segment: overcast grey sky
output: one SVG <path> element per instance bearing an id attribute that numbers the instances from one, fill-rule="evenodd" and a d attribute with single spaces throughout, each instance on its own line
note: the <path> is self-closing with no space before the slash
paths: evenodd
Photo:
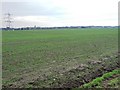
<path id="1" fill-rule="evenodd" d="M 3 0 L 2 3 L 2 12 L 3 16 L 4 14 L 9 12 L 9 13 L 13 14 L 12 16 L 14 19 L 13 27 L 18 27 L 35 26 L 33 25 L 40 26 L 73 26 L 92 25 L 113 25 L 111 26 L 119 24 L 118 23 L 118 1 L 120 0 Z M 3 21 L 3 27 L 5 27 L 5 23 Z"/>

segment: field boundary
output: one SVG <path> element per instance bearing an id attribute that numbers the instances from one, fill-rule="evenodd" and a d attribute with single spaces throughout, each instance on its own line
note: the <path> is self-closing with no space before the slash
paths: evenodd
<path id="1" fill-rule="evenodd" d="M 111 70 L 120 69 L 120 64 L 118 58 L 119 54 L 118 56 L 114 57 L 118 59 L 117 60 L 116 62 L 112 62 L 113 59 L 110 58 L 106 60 L 103 59 L 103 60 L 97 62 L 88 62 L 89 64 L 92 63 L 90 64 L 94 66 L 93 67 L 97 64 L 98 66 L 102 66 L 100 67 L 99 67 L 94 70 L 89 70 L 92 68 L 87 68 L 89 69 L 88 74 L 81 76 L 76 80 L 73 80 L 67 81 L 63 83 L 61 84 L 63 85 L 52 86 L 55 87 L 60 88 L 58 87 L 63 88 L 70 88 L 68 87 L 73 88 L 74 88 L 84 85 L 85 83 L 89 83 L 90 82 L 94 79 L 98 77 L 100 77 L 104 74 L 113 71 Z M 77 68 L 73 70 L 71 70 L 65 73 L 76 72 L 74 73 L 78 72 L 77 73 L 81 71 L 79 70 Z M 106 65 L 103 63 L 99 63 L 102 62 L 106 62 L 107 64 L 108 61 L 113 63 L 114 64 L 113 67 L 110 63 L 106 68 Z M 83 70 L 86 71 L 88 70 Z"/>
<path id="2" fill-rule="evenodd" d="M 95 87 L 101 83 L 102 81 L 106 81 L 105 80 L 110 78 L 114 76 L 112 75 L 120 75 L 120 69 L 115 69 L 117 70 L 114 70 L 111 72 L 106 73 L 101 76 L 102 77 L 96 77 L 98 78 L 94 79 L 90 82 L 83 85 L 82 86 L 81 88 L 91 88 Z"/>

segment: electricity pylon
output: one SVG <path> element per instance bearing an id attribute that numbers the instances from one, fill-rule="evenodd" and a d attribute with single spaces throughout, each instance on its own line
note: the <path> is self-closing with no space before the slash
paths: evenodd
<path id="1" fill-rule="evenodd" d="M 12 28 L 12 21 L 13 23 L 11 16 L 13 14 L 7 13 L 5 15 L 6 29 L 9 30 L 13 29 Z"/>

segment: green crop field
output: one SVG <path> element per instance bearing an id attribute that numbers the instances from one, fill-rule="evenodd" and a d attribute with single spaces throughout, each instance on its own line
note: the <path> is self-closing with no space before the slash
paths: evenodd
<path id="1" fill-rule="evenodd" d="M 2 67 L 3 87 L 29 87 L 27 88 L 34 87 L 78 87 L 83 84 L 89 81 L 98 76 L 99 75 L 114 69 L 119 68 L 117 56 L 118 50 L 118 30 L 115 28 L 95 28 L 91 29 L 87 28 L 85 29 L 58 29 L 44 30 L 14 31 L 2 31 Z M 83 77 L 87 77 L 89 76 L 89 79 L 85 80 L 82 80 Z M 98 71 L 99 69 L 99 73 L 97 73 Z M 92 75 L 93 74 L 97 74 L 96 75 Z"/>

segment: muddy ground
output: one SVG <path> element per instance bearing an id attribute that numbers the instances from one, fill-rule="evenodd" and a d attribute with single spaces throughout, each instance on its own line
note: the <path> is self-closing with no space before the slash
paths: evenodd
<path id="1" fill-rule="evenodd" d="M 47 75 L 42 76 L 42 80 L 41 77 L 35 79 L 31 82 L 25 83 L 25 84 L 23 83 L 22 85 L 22 82 L 16 83 L 11 84 L 6 86 L 2 85 L 3 89 L 8 88 L 47 88 L 45 87 L 50 88 L 73 88 L 80 87 L 82 85 L 91 81 L 97 77 L 102 76 L 104 73 L 109 72 L 115 69 L 120 68 L 120 64 L 119 57 L 120 53 L 119 53 L 112 56 L 105 56 L 102 58 L 98 60 L 95 60 L 89 61 L 85 64 L 80 64 L 73 69 L 70 70 L 65 72 L 59 73 L 55 76 L 45 76 Z"/>

